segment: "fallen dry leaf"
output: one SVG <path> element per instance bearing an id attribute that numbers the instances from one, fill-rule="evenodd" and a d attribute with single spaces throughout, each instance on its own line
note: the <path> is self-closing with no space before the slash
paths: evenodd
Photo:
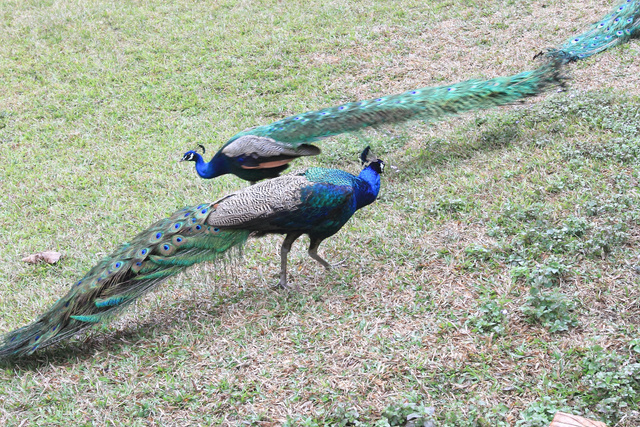
<path id="1" fill-rule="evenodd" d="M 43 261 L 52 264 L 57 262 L 60 258 L 62 254 L 58 252 L 52 251 L 45 251 L 30 255 L 22 259 L 21 261 L 35 264 Z"/>
<path id="2" fill-rule="evenodd" d="M 604 423 L 597 421 L 590 420 L 576 415 L 568 414 L 560 412 L 557 412 L 554 417 L 549 427 L 607 427 Z"/>

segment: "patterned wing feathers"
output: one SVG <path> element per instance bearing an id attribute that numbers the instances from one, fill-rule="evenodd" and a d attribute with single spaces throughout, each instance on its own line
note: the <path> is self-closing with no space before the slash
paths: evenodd
<path id="1" fill-rule="evenodd" d="M 312 145 L 304 144 L 294 147 L 289 144 L 279 142 L 272 138 L 252 135 L 244 135 L 232 141 L 223 147 L 222 153 L 229 157 L 236 157 L 240 156 L 253 155 L 257 158 L 276 158 L 284 156 L 292 156 L 296 157 L 305 156 L 312 156 L 320 154 L 320 149 Z"/>
<path id="2" fill-rule="evenodd" d="M 303 188 L 310 184 L 305 176 L 297 175 L 286 175 L 284 176 L 261 182 L 234 193 L 212 204 L 212 211 L 207 220 L 208 225 L 216 227 L 241 228 L 247 227 L 252 228 L 259 227 L 260 223 L 272 216 L 282 212 L 293 212 L 302 204 L 301 193 Z"/>

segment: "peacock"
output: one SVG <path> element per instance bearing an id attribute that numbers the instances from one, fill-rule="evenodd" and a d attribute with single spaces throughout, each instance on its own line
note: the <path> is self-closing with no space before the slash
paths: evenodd
<path id="1" fill-rule="evenodd" d="M 294 241 L 306 233 L 310 239 L 308 255 L 326 268 L 331 268 L 330 264 L 318 255 L 317 250 L 322 241 L 338 232 L 357 210 L 374 202 L 378 195 L 384 162 L 372 156 L 368 147 L 361 155 L 364 166 L 358 177 L 338 169 L 311 168 L 250 186 L 221 198 L 217 201 L 184 208 L 167 218 L 157 222 L 117 249 L 97 264 L 45 313 L 33 323 L 6 334 L 0 341 L 0 360 L 29 354 L 108 319 L 166 279 L 197 263 L 216 260 L 233 255 L 232 248 L 240 248 L 249 238 L 274 233 L 285 235 L 281 250 L 281 266 L 278 286 L 287 288 L 287 256 Z"/>
<path id="2" fill-rule="evenodd" d="M 549 60 L 534 70 L 506 77 L 500 77 L 487 80 L 471 80 L 447 86 L 421 88 L 394 95 L 358 102 L 354 102 L 288 117 L 270 124 L 247 129 L 236 134 L 215 153 L 209 163 L 203 159 L 204 147 L 201 154 L 196 150 L 190 150 L 183 155 L 181 161 L 193 161 L 199 177 L 208 179 L 227 174 L 233 174 L 252 183 L 262 180 L 276 177 L 288 167 L 289 162 L 301 156 L 314 156 L 320 154 L 320 149 L 310 143 L 322 138 L 382 125 L 395 124 L 413 120 L 433 121 L 451 115 L 508 104 L 539 94 L 551 85 L 562 83 L 559 60 Z"/>
<path id="3" fill-rule="evenodd" d="M 584 59 L 609 48 L 624 43 L 633 37 L 638 37 L 640 33 L 640 0 L 624 0 L 616 5 L 614 9 L 601 20 L 591 26 L 589 30 L 564 42 L 557 48 L 546 52 L 548 56 L 561 59 L 567 62 Z"/>

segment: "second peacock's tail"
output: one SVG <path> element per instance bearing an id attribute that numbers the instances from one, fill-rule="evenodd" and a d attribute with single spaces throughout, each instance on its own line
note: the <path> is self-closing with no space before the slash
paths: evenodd
<path id="1" fill-rule="evenodd" d="M 640 36 L 640 0 L 623 0 L 615 6 L 612 12 L 608 13 L 603 19 L 592 25 L 590 29 L 580 35 L 572 37 L 558 47 L 547 52 L 547 56 L 558 58 L 568 62 L 586 58 L 612 47 L 626 42 L 631 38 Z"/>
<path id="2" fill-rule="evenodd" d="M 121 310 L 168 278 L 199 262 L 213 261 L 225 256 L 231 248 L 238 247 L 245 243 L 251 232 L 244 230 L 222 230 L 205 224 L 211 208 L 209 203 L 183 209 L 156 223 L 138 235 L 130 242 L 124 244 L 95 266 L 46 312 L 33 323 L 8 333 L 0 339 L 0 359 L 24 355 L 68 337 L 99 322 L 107 321 Z"/>
<path id="3" fill-rule="evenodd" d="M 279 142 L 295 147 L 321 138 L 363 129 L 367 127 L 392 124 L 415 120 L 434 121 L 447 116 L 514 103 L 525 98 L 538 95 L 550 86 L 562 83 L 563 79 L 560 72 L 562 61 L 551 60 L 532 71 L 528 71 L 506 77 L 500 77 L 487 80 L 470 80 L 446 86 L 430 87 L 408 91 L 403 93 L 359 102 L 354 102 L 288 117 L 273 123 L 249 129 L 235 135 L 227 145 L 246 135 L 252 135 L 271 138 Z"/>

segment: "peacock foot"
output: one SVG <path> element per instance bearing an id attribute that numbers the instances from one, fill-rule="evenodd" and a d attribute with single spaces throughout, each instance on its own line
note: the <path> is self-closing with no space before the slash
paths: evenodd
<path id="1" fill-rule="evenodd" d="M 345 267 L 347 266 L 347 259 L 343 259 L 345 260 L 342 260 L 332 264 L 326 264 L 328 265 L 324 267 L 328 270 L 330 270 Z"/>
<path id="2" fill-rule="evenodd" d="M 271 288 L 278 290 L 295 291 L 300 292 L 300 287 L 296 283 L 295 287 L 291 287 L 288 282 L 286 278 L 286 275 L 285 277 L 281 276 L 279 282 Z"/>

